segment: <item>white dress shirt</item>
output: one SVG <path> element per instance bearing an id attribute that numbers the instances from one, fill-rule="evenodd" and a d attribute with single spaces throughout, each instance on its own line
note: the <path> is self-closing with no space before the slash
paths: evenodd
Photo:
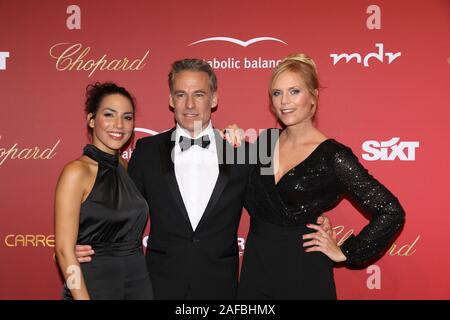
<path id="1" fill-rule="evenodd" d="M 216 183 L 219 171 L 214 131 L 210 120 L 208 127 L 203 130 L 196 138 L 208 135 L 211 142 L 208 148 L 203 148 L 197 145 L 193 145 L 188 149 L 182 152 L 179 143 L 180 135 L 191 138 L 190 134 L 177 124 L 174 157 L 174 167 L 176 178 L 184 204 L 186 208 L 193 230 L 195 230 L 202 217 L 211 196 Z"/>

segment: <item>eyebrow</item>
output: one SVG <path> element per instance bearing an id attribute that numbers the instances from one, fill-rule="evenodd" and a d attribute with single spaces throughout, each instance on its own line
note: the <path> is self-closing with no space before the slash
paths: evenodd
<path id="1" fill-rule="evenodd" d="M 206 90 L 198 89 L 200 90 L 195 90 L 194 93 L 202 93 L 206 94 L 207 92 Z M 188 93 L 184 90 L 176 90 L 175 89 L 174 94 L 181 93 Z"/>
<path id="2" fill-rule="evenodd" d="M 107 110 L 115 113 L 118 113 L 115 109 L 108 107 L 107 107 L 103 110 Z M 134 114 L 134 112 L 124 112 L 124 114 Z"/>
<path id="3" fill-rule="evenodd" d="M 287 89 L 287 90 L 298 89 L 302 89 L 298 86 L 292 86 L 288 88 Z M 277 91 L 275 90 L 281 91 L 283 90 L 278 88 L 274 88 L 270 90 L 275 91 Z"/>

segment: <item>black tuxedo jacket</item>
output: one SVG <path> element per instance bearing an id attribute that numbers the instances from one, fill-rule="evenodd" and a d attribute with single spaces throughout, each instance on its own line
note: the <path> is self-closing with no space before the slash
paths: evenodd
<path id="1" fill-rule="evenodd" d="M 178 187 L 171 155 L 175 144 L 173 139 L 175 128 L 166 132 L 138 140 L 130 161 L 128 170 L 131 177 L 149 204 L 151 229 L 148 240 L 146 257 L 156 299 L 234 299 L 236 295 L 239 261 L 237 241 L 237 232 L 243 206 L 250 166 L 246 164 L 236 164 L 236 154 L 249 149 L 249 144 L 244 144 L 238 149 L 233 148 L 216 133 L 216 143 L 219 161 L 219 174 L 209 202 L 195 231 L 191 227 L 190 221 Z"/>

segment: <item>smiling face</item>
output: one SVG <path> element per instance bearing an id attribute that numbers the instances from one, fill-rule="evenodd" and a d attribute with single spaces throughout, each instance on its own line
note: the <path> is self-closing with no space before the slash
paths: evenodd
<path id="1" fill-rule="evenodd" d="M 217 106 L 217 93 L 212 93 L 209 78 L 207 72 L 185 70 L 176 74 L 173 83 L 173 87 L 169 97 L 169 105 L 173 108 L 176 120 L 179 125 L 194 136 L 207 127 L 211 117 L 211 109 Z"/>
<path id="2" fill-rule="evenodd" d="M 98 109 L 94 118 L 92 118 L 92 113 L 88 113 L 88 121 L 89 127 L 93 129 L 92 134 L 92 143 L 101 150 L 112 154 L 117 153 L 119 149 L 123 147 L 128 141 L 132 135 L 134 127 L 134 115 L 132 103 L 128 98 L 120 94 L 111 94 L 103 97 Z"/>
<path id="3" fill-rule="evenodd" d="M 310 93 L 303 79 L 298 72 L 286 71 L 278 75 L 278 76 L 273 82 L 270 91 L 273 111 L 279 120 L 286 126 L 291 126 L 306 122 L 311 122 L 316 109 L 316 97 Z"/>

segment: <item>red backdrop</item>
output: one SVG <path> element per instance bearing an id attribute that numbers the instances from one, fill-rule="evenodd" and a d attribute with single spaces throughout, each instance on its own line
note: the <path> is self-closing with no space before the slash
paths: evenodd
<path id="1" fill-rule="evenodd" d="M 0 4 L 0 195 L 0 299 L 60 299 L 61 281 L 53 256 L 53 203 L 56 180 L 64 164 L 79 156 L 87 140 L 83 110 L 85 86 L 95 81 L 112 80 L 129 89 L 138 99 L 137 127 L 160 132 L 173 126 L 174 122 L 167 101 L 168 96 L 167 75 L 172 61 L 186 57 L 200 57 L 212 62 L 219 79 L 219 108 L 213 115 L 214 125 L 220 128 L 236 122 L 244 129 L 274 127 L 275 121 L 268 109 L 267 86 L 272 64 L 291 52 L 304 52 L 315 58 L 323 85 L 318 116 L 318 127 L 328 135 L 350 146 L 366 167 L 398 196 L 407 213 L 405 227 L 389 252 L 373 266 L 362 270 L 335 269 L 339 299 L 450 299 L 449 244 L 449 157 L 447 124 L 449 117 L 449 55 L 450 5 L 448 0 L 418 1 L 302 1 L 110 1 L 24 1 L 2 0 Z M 328 214 L 343 237 L 350 232 L 358 233 L 367 220 L 345 201 Z M 243 250 L 248 227 L 248 215 L 244 212 L 239 231 Z M 149 134 L 138 132 L 138 138 Z M 355 54 L 347 58 L 339 54 Z"/>

